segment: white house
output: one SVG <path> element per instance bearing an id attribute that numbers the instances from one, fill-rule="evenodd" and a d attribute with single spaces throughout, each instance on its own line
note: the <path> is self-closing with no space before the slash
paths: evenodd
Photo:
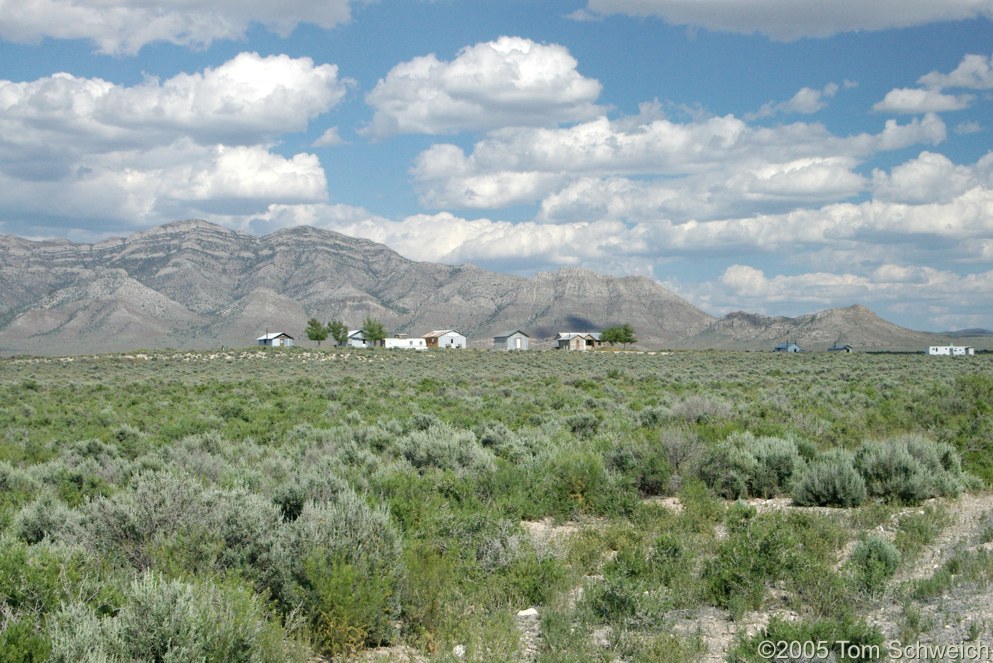
<path id="1" fill-rule="evenodd" d="M 390 349 L 402 349 L 427 350 L 427 345 L 425 339 L 421 337 L 412 338 L 402 337 L 396 337 L 392 338 L 386 338 L 384 342 L 385 348 Z"/>
<path id="2" fill-rule="evenodd" d="M 781 343 L 775 346 L 773 352 L 797 353 L 801 352 L 800 346 L 793 342 L 787 341 L 788 342 Z"/>
<path id="3" fill-rule="evenodd" d="M 974 347 L 964 346 L 929 346 L 927 353 L 928 355 L 943 356 L 972 356 L 976 353 Z"/>
<path id="4" fill-rule="evenodd" d="M 257 338 L 257 342 L 259 346 L 268 347 L 289 347 L 293 346 L 293 338 L 284 332 L 277 332 L 273 333 L 267 333 Z"/>
<path id="5" fill-rule="evenodd" d="M 422 336 L 426 343 L 427 348 L 450 349 L 463 349 L 467 347 L 467 339 L 464 335 L 452 330 L 434 330 Z"/>
<path id="6" fill-rule="evenodd" d="M 600 332 L 559 332 L 554 339 L 556 349 L 565 349 L 575 351 L 585 351 L 594 349 L 602 345 L 601 336 Z"/>
<path id="7" fill-rule="evenodd" d="M 365 348 L 372 347 L 372 343 L 368 342 L 365 338 L 364 332 L 360 329 L 358 330 L 349 330 L 347 338 L 344 344 L 347 347 Z"/>

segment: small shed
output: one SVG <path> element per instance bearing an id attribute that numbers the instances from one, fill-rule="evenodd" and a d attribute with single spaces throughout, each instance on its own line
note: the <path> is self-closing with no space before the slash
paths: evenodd
<path id="1" fill-rule="evenodd" d="M 427 348 L 432 349 L 463 349 L 467 347 L 467 339 L 464 335 L 452 330 L 435 330 L 423 335 Z"/>
<path id="2" fill-rule="evenodd" d="M 849 353 L 853 352 L 853 347 L 847 344 L 841 345 L 837 343 L 828 349 L 829 352 L 836 352 Z"/>
<path id="3" fill-rule="evenodd" d="M 264 347 L 289 347 L 293 346 L 294 338 L 283 332 L 267 333 L 257 338 L 258 345 Z"/>
<path id="4" fill-rule="evenodd" d="M 773 352 L 797 353 L 801 352 L 801 348 L 795 343 L 788 340 L 787 342 L 776 345 Z"/>
<path id="5" fill-rule="evenodd" d="M 493 350 L 528 350 L 529 335 L 519 330 L 513 330 L 511 331 L 501 332 L 493 337 Z"/>

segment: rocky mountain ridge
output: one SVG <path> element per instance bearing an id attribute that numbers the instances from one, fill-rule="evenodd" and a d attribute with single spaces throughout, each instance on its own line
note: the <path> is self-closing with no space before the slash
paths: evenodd
<path id="1" fill-rule="evenodd" d="M 541 348 L 557 331 L 594 330 L 623 322 L 633 324 L 644 347 L 765 349 L 787 337 L 816 350 L 839 339 L 862 349 L 922 349 L 935 336 L 907 330 L 881 320 L 865 308 L 834 309 L 798 318 L 772 318 L 740 312 L 717 319 L 645 277 L 610 277 L 575 267 L 540 273 L 529 278 L 490 272 L 471 265 L 446 265 L 408 260 L 382 244 L 305 226 L 284 229 L 261 237 L 190 219 L 91 244 L 77 244 L 65 240 L 33 241 L 11 236 L 0 237 L 0 351 L 4 353 L 71 354 L 145 348 L 187 348 L 250 345 L 265 329 L 286 331 L 307 344 L 302 332 L 308 318 L 339 319 L 356 328 L 368 315 L 383 321 L 391 331 L 416 334 L 439 328 L 457 329 L 469 337 L 471 346 L 488 347 L 493 334 L 508 329 L 523 328 Z"/>

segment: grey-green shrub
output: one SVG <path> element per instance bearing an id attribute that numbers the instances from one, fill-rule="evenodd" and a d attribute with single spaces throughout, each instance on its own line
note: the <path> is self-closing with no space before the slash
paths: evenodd
<path id="1" fill-rule="evenodd" d="M 800 506 L 822 506 L 851 507 L 861 505 L 867 497 L 865 481 L 855 468 L 853 455 L 845 449 L 833 449 L 823 454 L 815 460 L 808 463 L 793 486 L 792 495 L 793 502 Z"/>
<path id="2" fill-rule="evenodd" d="M 147 569 L 152 564 L 152 544 L 186 530 L 202 529 L 209 515 L 203 498 L 203 487 L 187 473 L 142 472 L 124 489 L 107 498 L 101 498 L 88 503 L 83 512 L 84 527 L 82 537 L 87 545 L 96 552 L 121 557 L 137 569 Z"/>
<path id="3" fill-rule="evenodd" d="M 222 585 L 192 584 L 146 572 L 135 578 L 127 592 L 124 605 L 111 617 L 99 618 L 87 607 L 80 604 L 68 604 L 55 615 L 50 626 L 52 649 L 51 660 L 56 662 L 83 661 L 97 662 L 160 661 L 164 663 L 196 661 L 207 663 L 261 663 L 271 661 L 303 661 L 305 652 L 290 639 L 279 624 L 270 620 L 263 605 L 247 588 L 230 582 Z"/>
<path id="4" fill-rule="evenodd" d="M 883 538 L 873 536 L 859 542 L 853 550 L 849 561 L 853 570 L 854 577 L 859 587 L 868 593 L 874 595 L 880 593 L 889 579 L 897 572 L 901 559 L 900 552 L 894 544 Z"/>
<path id="5" fill-rule="evenodd" d="M 439 468 L 463 473 L 490 472 L 495 468 L 495 460 L 492 452 L 480 445 L 472 431 L 457 428 L 444 423 L 432 425 L 425 429 L 418 429 L 411 431 L 397 442 L 397 453 L 418 469 Z"/>
<path id="6" fill-rule="evenodd" d="M 70 508 L 62 501 L 47 491 L 21 509 L 13 519 L 13 530 L 17 537 L 28 543 L 38 543 L 48 536 L 54 540 L 69 541 L 75 539 L 81 519 L 78 512 Z"/>
<path id="7" fill-rule="evenodd" d="M 856 451 L 855 458 L 856 467 L 864 478 L 870 495 L 909 504 L 914 504 L 942 493 L 946 490 L 955 491 L 948 480 L 952 478 L 940 461 L 938 449 L 930 442 L 917 437 L 912 443 L 915 453 L 912 453 L 906 439 L 897 438 L 885 441 L 864 441 Z"/>

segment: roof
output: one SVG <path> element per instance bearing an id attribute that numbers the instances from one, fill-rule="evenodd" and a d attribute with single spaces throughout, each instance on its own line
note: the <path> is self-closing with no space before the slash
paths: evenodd
<path id="1" fill-rule="evenodd" d="M 289 335 L 284 332 L 274 332 L 265 334 L 257 338 L 257 341 L 269 340 L 273 340 L 277 338 L 284 337 L 293 340 L 293 337 Z"/>
<path id="2" fill-rule="evenodd" d="M 596 341 L 601 341 L 601 333 L 597 332 L 559 332 L 556 337 L 556 340 L 570 340 L 575 337 L 579 336 L 584 337 L 589 337 Z"/>
<path id="3" fill-rule="evenodd" d="M 350 330 L 349 329 L 347 338 L 352 338 L 357 336 L 361 336 L 364 338 L 363 330 L 359 329 L 357 330 Z"/>
<path id="4" fill-rule="evenodd" d="M 437 330 L 429 332 L 423 335 L 422 338 L 438 338 L 445 335 L 450 334 L 454 334 L 463 335 L 453 330 L 447 329 L 445 330 Z"/>
<path id="5" fill-rule="evenodd" d="M 529 338 L 529 335 L 522 331 L 518 330 L 512 330 L 499 333 L 494 335 L 494 339 L 507 338 L 516 334 L 519 334 L 525 337 Z"/>

